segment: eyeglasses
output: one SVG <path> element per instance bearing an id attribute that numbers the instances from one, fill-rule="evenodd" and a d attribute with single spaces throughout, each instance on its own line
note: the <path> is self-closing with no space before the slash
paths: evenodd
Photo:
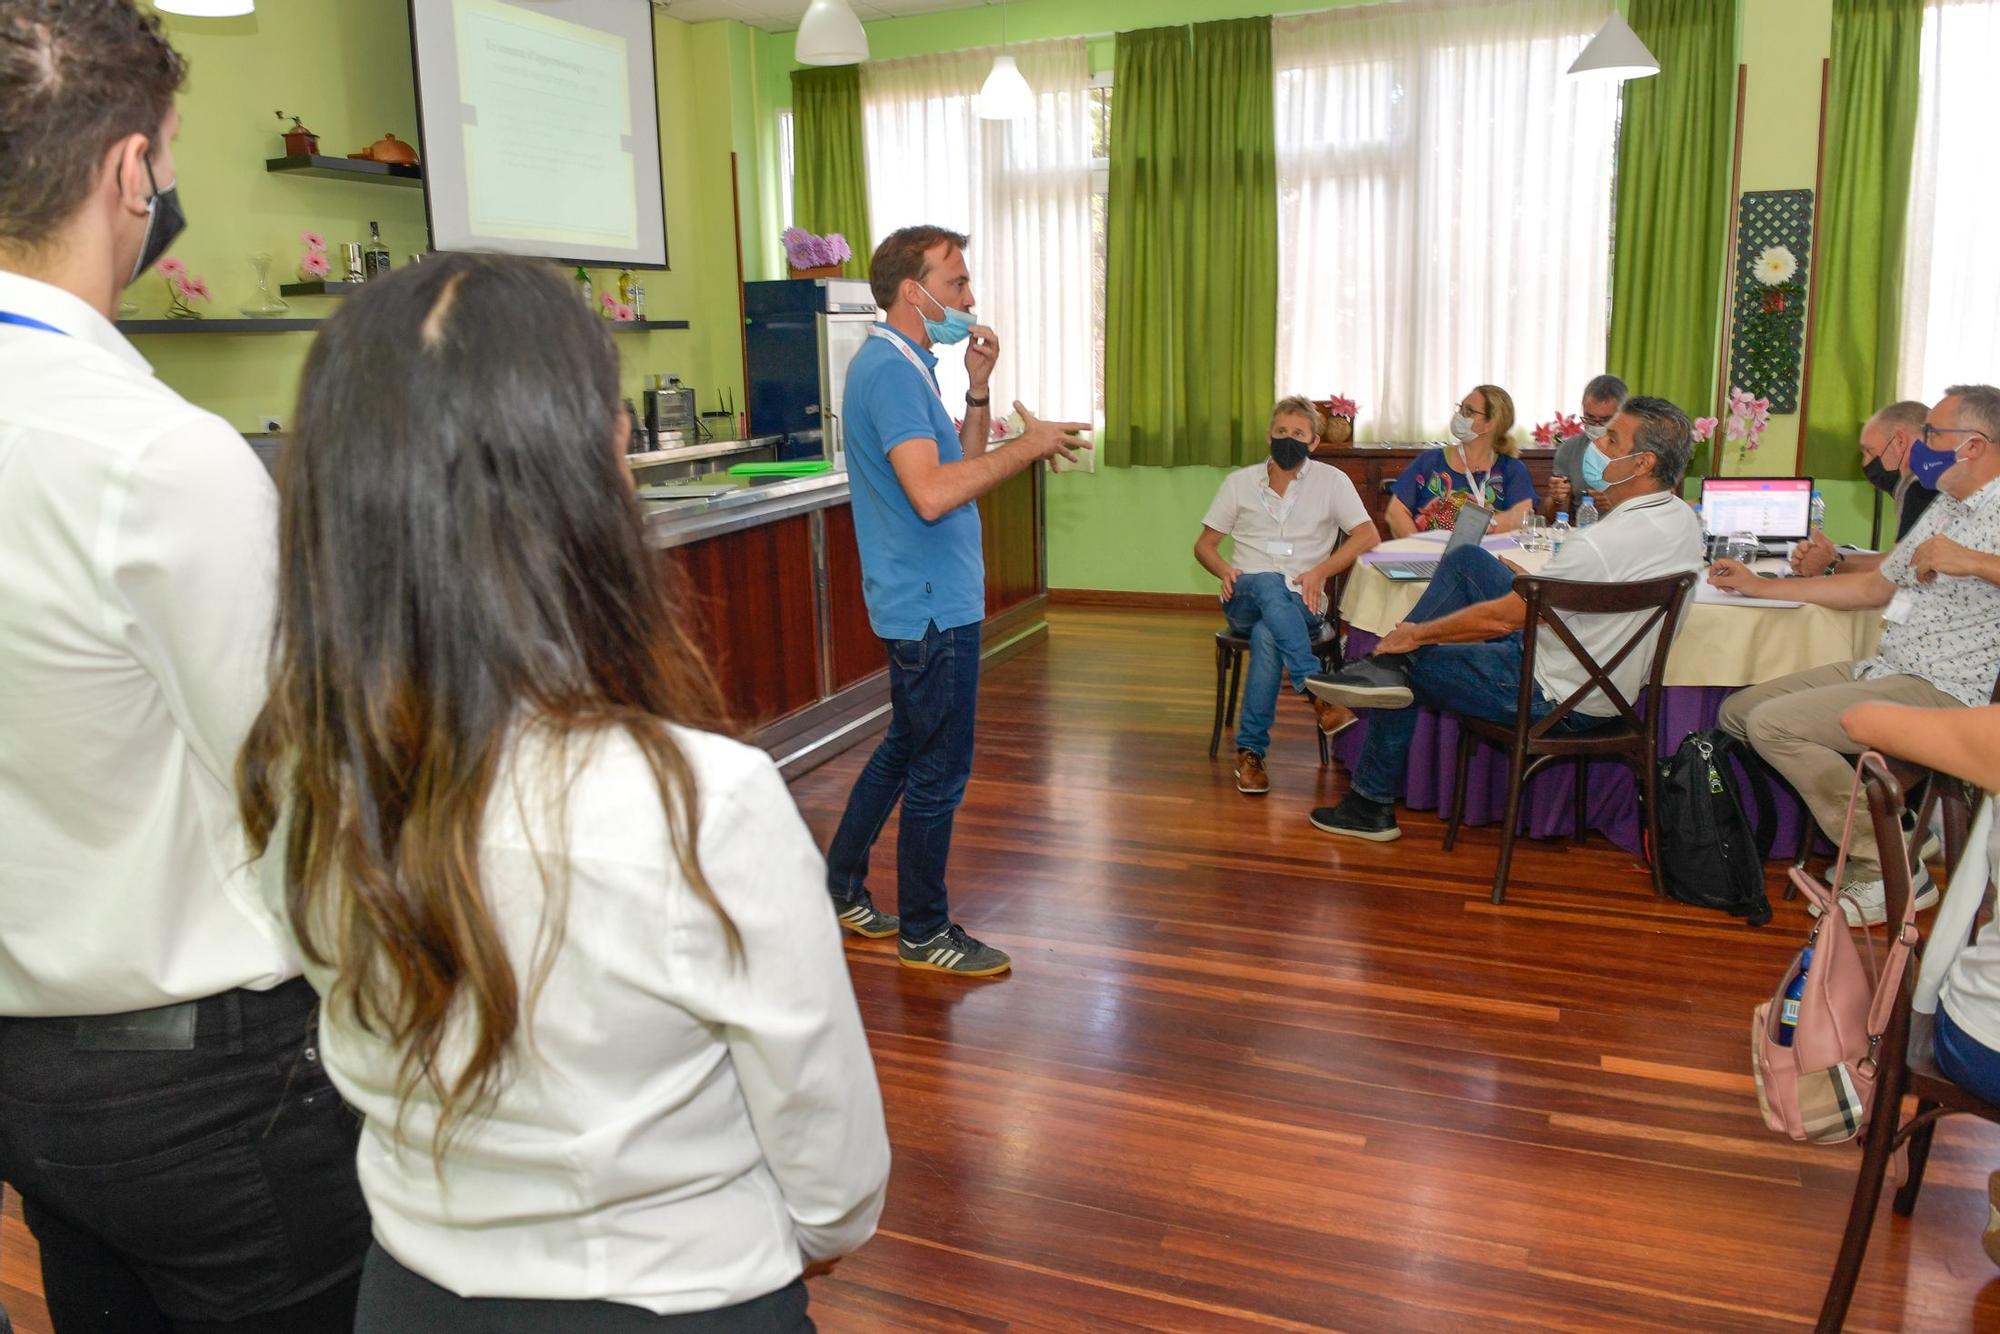
<path id="1" fill-rule="evenodd" d="M 1990 439 L 1980 428 L 1947 428 L 1937 427 L 1926 423 L 1918 437 L 1926 447 L 1935 449 L 1940 447 L 1932 444 L 1932 437 L 1949 434 L 1966 434 L 1978 436 L 1983 439 Z"/>
<path id="2" fill-rule="evenodd" d="M 1478 409 L 1466 402 L 1460 402 L 1453 409 L 1453 414 L 1463 414 L 1472 418 L 1484 418 L 1489 414 L 1483 409 Z"/>
<path id="3" fill-rule="evenodd" d="M 1595 414 L 1583 412 L 1580 419 L 1585 425 L 1605 426 L 1615 417 L 1616 413 Z"/>

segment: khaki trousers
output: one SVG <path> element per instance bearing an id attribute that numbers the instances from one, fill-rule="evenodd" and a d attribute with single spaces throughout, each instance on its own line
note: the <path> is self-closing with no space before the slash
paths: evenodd
<path id="1" fill-rule="evenodd" d="M 1853 759 L 1864 750 L 1847 736 L 1838 720 L 1851 704 L 1879 700 L 1922 707 L 1964 707 L 1960 701 L 1919 678 L 1905 674 L 1857 681 L 1854 662 L 1818 667 L 1736 692 L 1721 706 L 1720 727 L 1748 743 L 1795 788 L 1828 840 L 1839 844 L 1854 780 Z M 1851 884 L 1881 878 L 1880 859 L 1865 801 L 1858 806 L 1844 879 Z"/>

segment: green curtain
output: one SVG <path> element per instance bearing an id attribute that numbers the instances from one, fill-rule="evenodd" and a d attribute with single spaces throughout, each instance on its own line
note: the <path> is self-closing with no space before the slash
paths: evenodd
<path id="1" fill-rule="evenodd" d="M 1107 243 L 1105 429 L 1100 438 L 1105 463 L 1114 466 L 1232 465 L 1262 457 L 1275 380 L 1278 254 L 1273 61 L 1268 17 L 1121 33 L 1116 36 Z"/>
<path id="2" fill-rule="evenodd" d="M 1667 397 L 1693 416 L 1710 415 L 1715 405 L 1724 282 L 1728 273 L 1727 238 L 1732 202 L 1729 198 L 1736 73 L 1737 0 L 1630 0 L 1626 18 L 1660 65 L 1659 75 L 1625 82 L 1618 154 L 1608 369 L 1625 379 L 1634 393 Z"/>
<path id="3" fill-rule="evenodd" d="M 858 65 L 796 70 L 792 73 L 794 137 L 793 224 L 817 235 L 840 233 L 849 243 L 853 256 L 843 268 L 845 276 L 865 278 L 874 243 L 869 217 Z"/>
<path id="4" fill-rule="evenodd" d="M 1906 220 L 1918 110 L 1924 0 L 1834 0 L 1824 193 L 1820 201 L 1820 244 L 1811 320 L 1810 396 L 1806 406 L 1803 471 L 1817 477 L 1860 478 L 1857 437 L 1868 416 L 1896 398 Z"/>

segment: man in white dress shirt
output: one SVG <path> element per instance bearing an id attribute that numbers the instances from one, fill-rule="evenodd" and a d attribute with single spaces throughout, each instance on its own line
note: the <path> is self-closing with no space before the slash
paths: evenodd
<path id="1" fill-rule="evenodd" d="M 369 1223 L 354 1176 L 355 1123 L 318 1065 L 313 1002 L 286 925 L 265 908 L 247 875 L 233 789 L 234 758 L 265 693 L 263 660 L 272 630 L 276 494 L 239 435 L 162 384 L 110 321 L 124 286 L 158 261 L 181 227 L 172 144 L 184 63 L 131 0 L 9 0 L 0 10 L 0 521 L 0 1177 L 16 1187 L 41 1246 L 44 1286 L 56 1329 L 311 1331 L 349 1328 Z"/>

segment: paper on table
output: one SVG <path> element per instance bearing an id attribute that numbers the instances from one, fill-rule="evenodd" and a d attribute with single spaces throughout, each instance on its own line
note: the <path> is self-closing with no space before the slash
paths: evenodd
<path id="1" fill-rule="evenodd" d="M 1695 587 L 1695 599 L 1697 603 L 1759 609 L 1780 609 L 1797 608 L 1808 605 L 1800 601 L 1780 599 L 1751 599 L 1711 584 L 1704 577 L 1699 579 Z"/>

